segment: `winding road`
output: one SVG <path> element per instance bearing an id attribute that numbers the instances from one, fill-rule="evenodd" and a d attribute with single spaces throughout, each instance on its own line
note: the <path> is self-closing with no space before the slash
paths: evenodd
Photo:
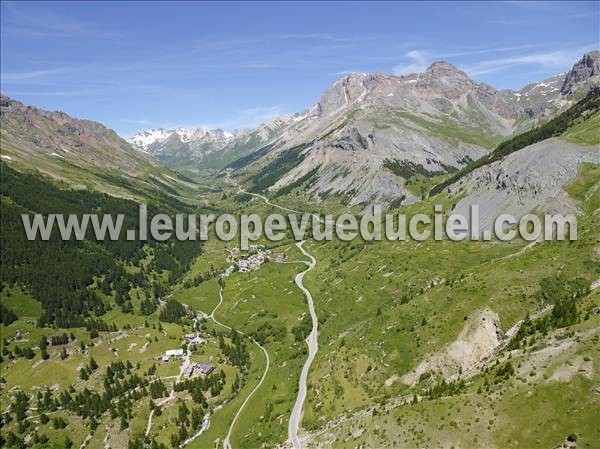
<path id="1" fill-rule="evenodd" d="M 304 364 L 299 380 L 298 394 L 291 414 L 288 429 L 288 438 L 294 449 L 301 449 L 302 446 L 298 437 L 298 433 L 302 417 L 303 406 L 306 398 L 307 390 L 307 380 L 310 367 L 318 351 L 318 320 L 315 310 L 312 296 L 310 292 L 303 284 L 304 275 L 315 267 L 317 263 L 316 258 L 304 248 L 304 240 L 296 243 L 296 245 L 303 255 L 309 258 L 310 262 L 302 261 L 309 267 L 295 276 L 295 283 L 306 297 L 312 322 L 311 332 L 306 339 L 309 351 L 308 357 Z M 239 334 L 250 338 L 264 354 L 266 363 L 265 369 L 259 382 L 245 399 L 236 413 L 229 427 L 228 432 L 223 441 L 223 449 L 232 449 L 231 438 L 234 426 L 247 404 L 264 382 L 270 368 L 270 356 L 264 347 L 254 339 L 241 331 L 236 330 Z M 302 214 L 302 212 L 271 203 L 267 197 L 256 193 L 248 192 L 237 185 L 239 191 L 261 199 L 268 205 L 289 212 Z M 215 314 L 223 302 L 223 287 L 219 288 L 219 301 L 208 317 L 216 324 L 229 330 L 233 328 L 215 319 Z M 189 344 L 188 349 L 175 384 L 178 383 L 189 362 Z M 192 441 L 203 433 L 210 424 L 206 416 L 201 430 L 186 441 L 184 445 Z M 146 438 L 150 432 L 154 410 L 152 410 L 149 417 L 145 432 Z M 169 396 L 160 403 L 170 401 L 174 395 L 174 386 Z"/>
<path id="2" fill-rule="evenodd" d="M 318 319 L 314 307 L 313 299 L 311 293 L 303 284 L 304 275 L 315 267 L 317 263 L 316 258 L 303 247 L 304 241 L 295 243 L 304 256 L 309 258 L 311 262 L 307 262 L 308 268 L 302 272 L 297 274 L 294 281 L 306 297 L 312 321 L 312 328 L 310 333 L 306 340 L 308 346 L 309 352 L 307 359 L 303 367 L 299 380 L 299 386 L 298 393 L 290 418 L 288 426 L 288 438 L 294 449 L 301 449 L 302 446 L 298 437 L 298 433 L 302 417 L 302 412 L 307 392 L 307 381 L 309 370 L 318 350 Z M 267 204 L 271 206 L 285 211 L 302 214 L 302 212 L 275 204 L 270 202 L 268 198 L 260 194 L 246 191 L 240 186 L 236 184 L 239 191 L 261 199 Z M 319 222 L 323 222 L 317 215 L 313 214 Z M 226 446 L 226 449 L 231 449 L 231 447 Z"/>
<path id="3" fill-rule="evenodd" d="M 304 275 L 316 266 L 316 259 L 307 251 L 303 247 L 304 241 L 295 243 L 301 252 L 311 260 L 307 269 L 296 275 L 295 280 L 296 285 L 301 289 L 306 297 L 312 321 L 312 328 L 310 333 L 306 340 L 309 350 L 309 355 L 304 365 L 300 376 L 298 393 L 296 401 L 291 414 L 288 429 L 288 437 L 294 449 L 300 449 L 302 447 L 298 438 L 298 432 L 302 416 L 303 405 L 307 394 L 307 380 L 309 370 L 318 350 L 318 320 L 315 312 L 313 300 L 311 293 L 303 284 Z"/>

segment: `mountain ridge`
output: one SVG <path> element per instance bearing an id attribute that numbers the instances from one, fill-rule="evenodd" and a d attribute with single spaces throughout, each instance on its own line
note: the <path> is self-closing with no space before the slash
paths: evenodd
<path id="1" fill-rule="evenodd" d="M 330 195 L 341 195 L 349 206 L 367 207 L 375 203 L 385 206 L 416 203 L 427 193 L 431 178 L 457 171 L 486 154 L 507 137 L 531 128 L 569 106 L 588 88 L 600 81 L 600 51 L 586 53 L 568 72 L 523 87 L 520 91 L 500 90 L 470 79 L 466 72 L 445 61 L 436 61 L 420 74 L 392 75 L 381 73 L 350 73 L 339 79 L 323 92 L 317 103 L 299 114 L 279 117 L 256 128 L 232 134 L 219 129 L 156 128 L 136 134 L 126 142 L 111 130 L 91 121 L 73 119 L 64 113 L 39 110 L 2 96 L 3 144 L 4 159 L 11 157 L 11 149 L 19 148 L 26 153 L 35 147 L 34 155 L 49 160 L 68 159 L 78 165 L 124 171 L 130 175 L 141 176 L 144 171 L 161 171 L 159 163 L 176 170 L 198 172 L 202 169 L 221 170 L 226 167 L 234 167 L 232 175 L 248 187 L 264 192 L 289 191 L 298 187 L 317 202 Z M 40 134 L 40 117 L 52 123 L 47 133 Z M 17 131 L 23 131 L 32 141 L 25 143 Z M 260 175 L 263 170 L 270 170 L 269 176 Z M 78 158 L 69 153 L 70 147 Z"/>
<path id="2" fill-rule="evenodd" d="M 576 89 L 599 82 L 595 72 L 581 79 L 571 95 L 563 97 L 555 76 L 553 86 L 544 81 L 527 85 L 522 91 L 499 91 L 488 85 L 471 80 L 463 71 L 446 62 L 436 62 L 422 73 L 399 76 L 380 74 L 350 74 L 335 82 L 321 97 L 302 122 L 294 126 L 294 132 L 288 131 L 279 136 L 271 151 L 237 173 L 242 182 L 249 182 L 281 152 L 312 141 L 294 166 L 266 189 L 276 191 L 296 182 L 318 168 L 304 188 L 317 201 L 324 196 L 341 194 L 349 198 L 347 205 L 391 204 L 401 198 L 402 205 L 417 202 L 424 191 L 417 192 L 406 183 L 418 172 L 428 177 L 461 169 L 468 163 L 483 156 L 507 137 L 531 128 L 574 102 L 581 93 Z M 416 172 L 402 177 L 404 170 L 394 173 L 385 168 L 394 163 Z M 597 52 L 583 57 L 598 60 Z"/>
<path id="3" fill-rule="evenodd" d="M 49 111 L 27 105 L 3 95 L 0 98 L 0 151 L 2 161 L 21 171 L 33 170 L 67 183 L 77 188 L 85 188 L 102 191 L 111 195 L 134 199 L 148 198 L 157 195 L 169 195 L 173 188 L 179 189 L 188 182 L 185 178 L 161 164 L 148 155 L 135 150 L 114 131 L 95 121 L 75 118 L 61 111 Z"/>
<path id="4" fill-rule="evenodd" d="M 261 189 L 275 191 L 297 183 L 304 184 L 304 190 L 317 201 L 329 195 L 341 195 L 348 198 L 348 205 L 391 204 L 416 202 L 425 192 L 409 185 L 415 170 L 426 178 L 459 170 L 471 161 L 480 158 L 509 136 L 525 131 L 565 109 L 581 95 L 585 87 L 598 83 L 599 52 L 589 52 L 566 73 L 529 84 L 518 90 L 498 90 L 488 84 L 475 82 L 461 69 L 445 61 L 436 61 L 421 73 L 402 75 L 353 72 L 337 80 L 325 91 L 314 105 L 294 116 L 279 118 L 261 125 L 256 129 L 237 134 L 224 144 L 191 145 L 176 138 L 171 141 L 156 142 L 153 149 L 159 160 L 174 168 L 197 171 L 203 168 L 220 169 L 229 166 L 235 167 L 234 176 L 251 188 L 252 178 L 267 167 L 272 168 L 286 151 L 301 146 L 306 147 L 291 166 L 289 160 L 280 177 L 267 186 L 261 181 Z M 386 168 L 391 166 L 411 168 L 392 171 Z M 249 164 L 231 163 L 248 159 Z M 255 152 L 257 156 L 245 158 Z"/>

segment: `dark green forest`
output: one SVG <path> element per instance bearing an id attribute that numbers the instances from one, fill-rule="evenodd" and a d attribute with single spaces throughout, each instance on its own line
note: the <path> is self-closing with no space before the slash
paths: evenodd
<path id="1" fill-rule="evenodd" d="M 302 162 L 304 158 L 302 152 L 312 144 L 312 141 L 289 149 L 279 154 L 265 166 L 261 173 L 256 175 L 251 178 L 251 185 L 248 189 L 254 192 L 262 192 L 272 185 L 282 176 L 291 170 Z"/>
<path id="2" fill-rule="evenodd" d="M 133 240 L 127 241 L 124 235 L 118 240 L 96 240 L 90 225 L 85 239 L 62 241 L 55 223 L 51 238 L 45 242 L 39 237 L 33 241 L 27 240 L 20 214 L 75 214 L 80 217 L 85 214 L 124 214 L 123 229 L 138 229 L 138 206 L 136 202 L 86 190 L 72 190 L 35 174 L 19 173 L 2 163 L 1 197 L 1 222 L 0 283 L 2 287 L 16 285 L 24 287 L 43 306 L 43 313 L 39 320 L 39 326 L 72 327 L 87 327 L 91 319 L 100 316 L 113 306 L 111 299 L 126 312 L 132 312 L 130 289 L 139 287 L 158 296 L 166 290 L 154 281 L 163 271 L 168 273 L 167 279 L 169 283 L 177 279 L 187 271 L 193 259 L 201 253 L 201 242 L 171 240 L 166 242 Z M 176 212 L 167 205 L 149 203 L 148 216 L 161 212 L 172 215 Z M 2 319 L 9 323 L 12 317 L 10 309 L 3 307 Z M 149 254 L 153 254 L 152 262 L 145 265 L 141 263 Z M 127 266 L 136 268 L 127 271 Z M 190 210 L 178 210 L 183 213 Z"/>

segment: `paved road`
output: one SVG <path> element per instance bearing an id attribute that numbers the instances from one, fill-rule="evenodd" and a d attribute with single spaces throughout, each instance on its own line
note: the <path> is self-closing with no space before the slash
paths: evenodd
<path id="1" fill-rule="evenodd" d="M 302 370 L 299 381 L 299 389 L 295 404 L 291 414 L 288 426 L 288 438 L 294 449 L 301 449 L 302 447 L 298 437 L 298 431 L 301 423 L 303 407 L 307 392 L 307 379 L 309 370 L 318 350 L 318 319 L 314 307 L 312 296 L 310 292 L 303 284 L 304 275 L 315 267 L 317 262 L 314 256 L 303 248 L 304 241 L 295 243 L 301 252 L 311 260 L 306 270 L 296 275 L 295 280 L 296 285 L 302 290 L 307 300 L 312 321 L 312 329 L 306 341 L 309 347 L 309 354 Z M 239 191 L 261 199 L 267 204 L 271 206 L 285 211 L 302 214 L 302 212 L 275 204 L 271 202 L 263 195 L 247 191 L 237 184 L 236 185 Z M 312 214 L 319 222 L 323 222 L 317 214 Z"/>
<path id="2" fill-rule="evenodd" d="M 302 411 L 307 392 L 307 382 L 308 372 L 318 350 L 318 320 L 315 311 L 312 296 L 310 292 L 303 284 L 304 275 L 316 266 L 316 259 L 307 251 L 303 247 L 304 241 L 296 243 L 300 251 L 311 260 L 306 270 L 296 275 L 295 280 L 296 285 L 301 289 L 306 297 L 312 321 L 312 328 L 310 333 L 306 340 L 309 348 L 309 355 L 304 365 L 300 376 L 298 393 L 296 401 L 290 417 L 288 428 L 288 437 L 294 449 L 300 449 L 302 447 L 298 438 L 298 432 L 302 417 Z"/>
<path id="3" fill-rule="evenodd" d="M 175 381 L 168 397 L 161 400 L 156 403 L 159 407 L 160 406 L 174 399 L 175 397 L 175 387 L 180 381 L 184 373 L 190 365 L 190 344 L 188 344 L 185 352 L 183 361 L 180 367 L 179 373 Z M 145 436 L 146 438 L 149 434 L 152 426 L 152 422 L 154 413 L 154 409 L 152 409 L 149 415 L 145 432 Z M 194 329 L 196 326 L 196 319 L 194 319 Z"/>

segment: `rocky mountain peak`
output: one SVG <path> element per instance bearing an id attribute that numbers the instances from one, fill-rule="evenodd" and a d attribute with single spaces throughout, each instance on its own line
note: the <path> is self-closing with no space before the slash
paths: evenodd
<path id="1" fill-rule="evenodd" d="M 455 76 L 457 75 L 467 77 L 466 73 L 462 71 L 452 64 L 441 60 L 433 62 L 425 71 L 424 74 L 430 74 L 433 76 L 441 77 L 448 76 Z"/>
<path id="2" fill-rule="evenodd" d="M 564 95 L 571 94 L 576 86 L 587 81 L 591 78 L 600 76 L 600 51 L 592 51 L 583 55 L 583 56 L 566 75 L 560 92 Z"/>
<path id="3" fill-rule="evenodd" d="M 455 99 L 474 88 L 476 83 L 469 78 L 467 74 L 451 64 L 444 61 L 437 61 L 432 64 L 419 76 L 416 86 L 418 90 L 442 96 L 448 99 Z"/>
<path id="4" fill-rule="evenodd" d="M 197 128 L 191 133 L 190 137 L 190 140 L 197 140 L 203 138 L 206 134 L 208 132 L 201 128 Z"/>
<path id="5" fill-rule="evenodd" d="M 467 161 L 480 158 L 501 139 L 532 127 L 543 117 L 550 117 L 570 105 L 574 98 L 588 85 L 596 82 L 598 51 L 584 56 L 569 75 L 575 87 L 573 94 L 561 95 L 561 88 L 567 74 L 561 74 L 529 85 L 520 90 L 497 91 L 494 87 L 471 80 L 465 72 L 445 61 L 437 61 L 422 72 L 401 76 L 379 73 L 350 73 L 341 77 L 328 88 L 314 106 L 294 116 L 281 116 L 256 128 L 230 134 L 217 130 L 191 130 L 187 140 L 173 130 L 170 139 L 156 141 L 146 152 L 172 167 L 193 171 L 196 167 L 265 170 L 270 160 L 266 155 L 278 156 L 293 148 L 304 148 L 301 162 L 267 188 L 275 190 L 293 183 L 312 173 L 309 193 L 314 194 L 348 194 L 351 205 L 368 204 L 378 200 L 384 203 L 400 198 L 407 204 L 418 200 L 419 194 L 397 182 L 396 173 L 386 165 L 386 161 L 395 161 L 393 167 L 410 177 L 411 169 L 433 174 L 462 168 Z M 459 138 L 453 133 L 456 129 L 465 130 Z"/>
<path id="6" fill-rule="evenodd" d="M 368 76 L 368 74 L 361 72 L 351 72 L 344 76 L 340 81 L 344 83 L 348 83 L 361 82 Z"/>
<path id="7" fill-rule="evenodd" d="M 324 93 L 318 103 L 319 113 L 325 115 L 336 112 L 341 108 L 345 107 L 363 98 L 367 91 L 365 84 L 365 80 L 369 77 L 364 73 L 350 73 L 337 81 Z"/>
<path id="8" fill-rule="evenodd" d="M 171 145 L 185 143 L 215 143 L 219 146 L 232 138 L 232 135 L 221 129 L 206 130 L 202 128 L 188 129 L 179 127 L 174 129 L 155 128 L 155 129 L 140 132 L 131 137 L 128 141 L 137 150 L 154 154 L 157 148 L 162 148 L 166 145 Z"/>
<path id="9" fill-rule="evenodd" d="M 170 143 L 178 142 L 183 142 L 183 140 L 180 135 L 174 132 L 170 134 L 168 134 L 165 138 L 161 140 L 157 140 L 157 141 L 152 143 L 149 147 L 150 149 L 155 143 L 159 142 L 161 142 L 166 145 Z"/>
<path id="10" fill-rule="evenodd" d="M 466 73 L 455 66 L 444 61 L 437 61 L 430 65 L 420 76 L 421 79 L 431 80 L 449 85 L 456 85 L 457 87 L 466 88 L 475 84 Z"/>

